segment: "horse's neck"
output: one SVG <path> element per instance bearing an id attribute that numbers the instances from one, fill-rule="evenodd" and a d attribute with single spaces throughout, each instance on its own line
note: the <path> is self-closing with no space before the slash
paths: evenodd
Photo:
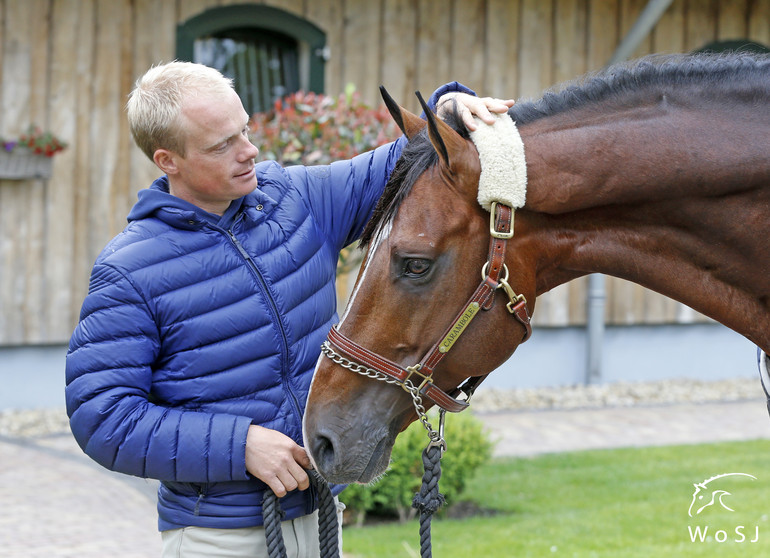
<path id="1" fill-rule="evenodd" d="M 522 129 L 529 177 L 527 207 L 536 211 L 554 214 L 610 205 L 645 203 L 655 200 L 723 195 L 768 184 L 770 176 L 770 159 L 767 155 L 766 131 L 770 125 L 770 111 L 742 111 L 732 114 L 716 109 L 699 112 L 673 108 L 670 101 L 566 121 L 566 116 L 551 118 Z M 764 126 L 757 122 L 758 117 L 765 120 Z"/>
<path id="2" fill-rule="evenodd" d="M 595 271 L 624 278 L 681 301 L 740 332 L 770 350 L 770 263 L 762 239 L 770 238 L 770 165 L 764 135 L 770 122 L 760 125 L 741 116 L 729 118 L 717 111 L 702 115 L 661 105 L 644 107 L 566 127 L 547 122 L 522 131 L 527 156 L 529 181 L 526 208 L 532 212 L 540 245 L 552 245 L 553 261 L 541 261 L 538 291 L 547 290 L 571 278 Z"/>

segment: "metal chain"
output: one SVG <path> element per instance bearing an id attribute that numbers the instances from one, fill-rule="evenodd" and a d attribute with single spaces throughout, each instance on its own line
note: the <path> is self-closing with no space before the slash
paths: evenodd
<path id="1" fill-rule="evenodd" d="M 333 350 L 329 342 L 325 341 L 322 345 L 321 350 L 330 360 L 339 365 L 358 374 L 377 380 L 383 381 L 390 384 L 399 384 L 399 382 L 387 376 L 379 371 L 355 362 L 347 358 Z"/>

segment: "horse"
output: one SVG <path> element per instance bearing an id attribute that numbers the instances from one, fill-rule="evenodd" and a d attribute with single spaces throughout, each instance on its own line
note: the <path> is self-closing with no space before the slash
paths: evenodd
<path id="1" fill-rule="evenodd" d="M 526 200 L 522 207 L 488 213 L 476 199 L 481 170 L 480 155 L 458 117 L 439 120 L 426 110 L 427 122 L 385 98 L 391 113 L 409 140 L 361 240 L 367 251 L 349 303 L 339 323 L 331 332 L 315 370 L 304 418 L 305 446 L 315 467 L 329 482 L 368 483 L 386 470 L 396 435 L 433 404 L 456 412 L 468 404 L 457 399 L 456 388 L 465 380 L 476 383 L 508 359 L 529 334 L 528 319 L 538 295 L 585 274 L 601 273 L 629 280 L 681 302 L 744 335 L 765 352 L 770 352 L 770 256 L 766 247 L 770 232 L 770 57 L 736 54 L 653 56 L 608 69 L 546 92 L 539 100 L 517 103 L 508 112 L 520 135 L 526 159 Z"/>

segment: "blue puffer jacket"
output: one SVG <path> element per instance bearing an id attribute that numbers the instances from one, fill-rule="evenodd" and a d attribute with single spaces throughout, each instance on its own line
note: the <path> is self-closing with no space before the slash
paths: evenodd
<path id="1" fill-rule="evenodd" d="M 335 267 L 340 249 L 357 238 L 370 215 L 401 150 L 403 139 L 352 159 L 325 166 L 284 168 L 268 161 L 257 166 L 258 189 L 233 203 L 223 217 L 216 216 L 169 194 L 165 176 L 141 192 L 124 231 L 108 244 L 96 261 L 79 322 L 72 336 L 66 363 L 66 400 L 72 431 L 83 450 L 100 464 L 114 471 L 161 480 L 158 505 L 160 530 L 189 526 L 235 528 L 262 525 L 261 506 L 264 484 L 245 471 L 246 432 L 252 423 L 280 431 L 302 444 L 302 415 L 320 346 L 336 317 Z M 312 512 L 317 506 L 312 490 L 292 492 L 281 501 L 288 520 Z M 453 82 L 433 93 L 431 104 L 446 91 L 470 91 Z"/>

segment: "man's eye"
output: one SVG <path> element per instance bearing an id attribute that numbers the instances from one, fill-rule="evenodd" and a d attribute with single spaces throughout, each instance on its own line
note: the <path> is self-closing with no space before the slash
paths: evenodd
<path id="1" fill-rule="evenodd" d="M 429 270 L 431 266 L 430 260 L 417 258 L 406 260 L 404 268 L 405 275 L 412 277 L 419 277 L 425 275 Z"/>

